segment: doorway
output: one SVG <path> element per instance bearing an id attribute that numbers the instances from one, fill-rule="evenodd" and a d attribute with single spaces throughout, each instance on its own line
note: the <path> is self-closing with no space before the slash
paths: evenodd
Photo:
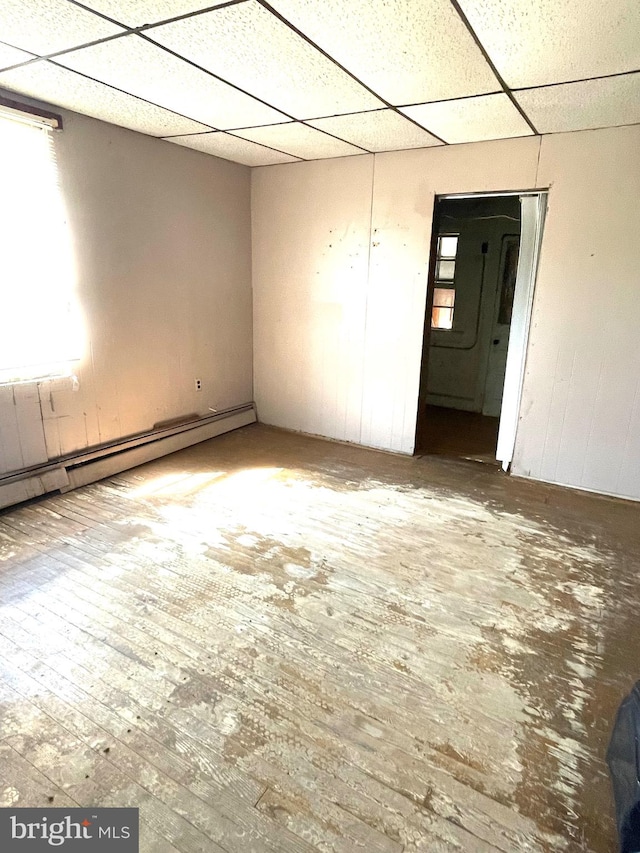
<path id="1" fill-rule="evenodd" d="M 453 456 L 508 467 L 514 446 L 529 321 L 546 194 L 510 194 L 436 198 L 435 202 L 416 439 L 416 453 Z"/>

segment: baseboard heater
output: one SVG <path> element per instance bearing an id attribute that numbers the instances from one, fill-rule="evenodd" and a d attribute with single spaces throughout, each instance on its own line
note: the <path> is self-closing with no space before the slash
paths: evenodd
<path id="1" fill-rule="evenodd" d="M 223 410 L 212 415 L 165 427 L 158 427 L 146 432 L 72 454 L 32 468 L 0 477 L 0 509 L 54 491 L 66 492 L 187 447 L 250 424 L 257 421 L 254 403 Z"/>

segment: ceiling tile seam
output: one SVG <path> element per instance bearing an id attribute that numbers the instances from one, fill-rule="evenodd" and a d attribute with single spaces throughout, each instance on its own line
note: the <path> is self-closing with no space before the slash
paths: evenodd
<path id="1" fill-rule="evenodd" d="M 451 4 L 479 48 L 493 73 L 507 96 L 513 105 L 535 135 L 539 135 L 535 126 L 519 103 L 518 103 L 506 82 L 500 74 L 484 46 L 476 33 L 457 0 L 448 0 Z"/>
<path id="2" fill-rule="evenodd" d="M 328 160 L 335 160 L 349 158 L 357 156 L 367 156 L 374 157 L 376 153 L 367 154 L 364 153 L 356 155 L 349 154 L 345 154 L 339 155 L 332 157 L 328 157 L 316 156 L 304 158 L 298 158 L 299 162 L 303 162 L 307 163 L 312 162 L 325 162 Z M 284 164 L 278 164 L 281 165 L 294 165 L 292 164 L 286 163 Z M 260 168 L 258 167 L 250 167 L 253 168 Z"/>
<path id="3" fill-rule="evenodd" d="M 76 0 L 67 0 L 68 3 L 90 13 L 95 16 L 110 23 L 115 24 L 129 31 L 132 29 L 129 25 L 125 24 L 120 21 L 109 16 Z"/>
<path id="4" fill-rule="evenodd" d="M 360 145 L 333 133 L 327 131 L 307 124 L 307 120 L 299 120 L 291 122 L 284 122 L 276 124 L 266 125 L 252 125 L 240 126 L 233 128 L 227 128 L 222 132 L 226 132 L 230 134 L 244 130 L 258 130 L 262 128 L 271 127 L 286 126 L 292 124 L 297 124 L 302 125 L 317 133 L 321 133 L 346 144 L 359 149 L 364 153 L 371 154 L 372 151 Z M 175 134 L 171 136 L 193 135 L 195 134 Z M 353 115 L 358 115 L 358 112 Z M 169 137 L 161 137 L 164 138 L 171 138 Z"/>
<path id="5" fill-rule="evenodd" d="M 569 80 L 543 84 L 513 88 L 512 92 L 516 93 L 562 86 L 615 78 L 631 76 L 635 74 L 640 74 L 640 68 L 628 71 Z"/>
<path id="6" fill-rule="evenodd" d="M 328 115 L 321 115 L 308 118 L 300 121 L 305 124 L 313 121 L 350 116 L 356 116 L 374 113 L 392 112 L 397 115 L 404 121 L 409 122 L 418 128 L 421 132 L 426 133 L 446 145 L 451 144 L 427 129 L 409 116 L 400 111 L 400 106 L 395 106 L 390 104 L 380 108 L 347 113 L 339 113 Z M 474 95 L 472 96 L 465 96 L 465 98 L 482 97 L 485 95 Z M 368 153 L 382 153 L 362 148 Z M 344 139 L 349 144 L 359 147 L 354 143 Z M 336 139 L 343 139 L 335 134 L 328 134 L 335 136 Z M 317 130 L 321 130 L 313 125 L 308 125 Z M 418 106 L 423 104 L 421 103 L 407 106 Z M 458 100 L 454 98 L 442 100 Z M 236 128 L 236 130 L 244 129 L 246 128 Z M 497 92 L 490 94 L 500 94 Z"/>
<path id="7" fill-rule="evenodd" d="M 308 123 L 315 121 L 327 119 L 350 117 L 366 115 L 373 113 L 396 112 L 387 107 L 378 109 L 357 111 L 357 112 L 315 116 L 311 118 L 296 121 L 295 123 L 303 124 L 313 130 L 324 133 L 331 136 L 337 140 L 362 149 L 366 153 L 380 153 L 367 149 L 340 136 L 320 129 Z M 225 132 L 232 133 L 243 130 L 258 129 L 264 127 L 277 126 L 275 125 L 244 125 L 231 128 L 226 128 Z M 408 117 L 398 113 L 403 120 L 409 121 Z M 419 129 L 425 133 L 428 132 L 420 125 L 418 125 Z M 174 134 L 171 136 L 192 135 L 194 134 Z M 294 123 L 294 122 L 283 122 L 282 125 Z"/>
<path id="8" fill-rule="evenodd" d="M 168 48 L 161 45 L 144 35 L 141 29 L 145 30 L 149 27 L 137 28 L 126 27 L 124 32 L 115 34 L 48 54 L 34 54 L 34 58 L 10 67 L 11 69 L 25 65 L 29 65 L 42 60 L 51 61 L 57 57 L 65 55 L 88 47 L 92 47 L 118 39 L 130 35 L 137 35 L 154 45 L 184 62 L 240 92 L 263 104 L 273 110 L 286 116 L 292 121 L 298 121 L 297 118 L 291 115 L 256 96 L 246 91 L 227 80 L 216 75 Z M 81 74 L 86 78 L 103 85 L 110 85 L 102 81 L 85 74 Z M 242 2 L 247 2 L 247 0 L 232 0 L 224 6 L 231 5 L 237 5 Z M 74 0 L 66 0 L 89 11 L 93 11 Z M 139 97 L 113 86 L 109 87 L 119 91 L 132 97 Z M 12 44 L 4 42 L 5 44 L 18 50 L 34 53 L 23 48 L 19 48 Z M 168 109 L 151 101 L 146 102 L 162 109 Z M 197 119 L 190 119 L 208 127 L 212 126 Z M 58 67 L 62 67 L 66 70 L 73 70 L 54 62 Z M 111 19 L 107 18 L 111 22 L 117 23 Z M 167 110 L 170 112 L 176 112 L 172 110 Z M 185 118 L 191 118 L 187 116 L 182 116 Z M 187 17 L 191 17 L 194 15 L 188 15 Z M 118 23 L 120 27 L 124 25 Z M 222 7 L 213 7 L 215 9 Z M 6 67 L 5 71 L 10 69 Z M 176 115 L 182 115 L 177 112 Z M 74 71 L 75 74 L 80 72 Z M 139 98 L 141 100 L 147 99 Z M 220 128 L 213 128 L 217 130 Z"/>
<path id="9" fill-rule="evenodd" d="M 580 128 L 573 130 L 551 131 L 543 132 L 539 134 L 540 137 L 557 136 L 563 134 L 586 133 L 603 130 L 632 127 L 640 127 L 640 122 L 626 122 L 628 123 L 600 125 L 595 127 Z"/>
<path id="10" fill-rule="evenodd" d="M 266 0 L 256 0 L 256 2 L 280 21 L 299 37 L 301 38 L 353 80 L 384 104 L 387 108 L 391 109 L 414 124 L 422 130 L 425 130 L 436 139 L 444 144 L 448 144 L 439 136 L 412 119 L 399 113 L 395 106 L 388 101 L 360 79 L 304 33 L 270 5 Z"/>
<path id="11" fill-rule="evenodd" d="M 398 110 L 419 106 L 465 101 L 492 96 L 504 93 L 502 89 L 495 91 L 477 94 L 446 98 L 437 99 L 428 101 L 424 101 L 413 103 L 399 104 L 397 107 Z"/>
<path id="12" fill-rule="evenodd" d="M 390 107 L 393 106 L 350 71 L 297 27 L 276 10 L 265 0 L 255 0 L 260 5 L 299 37 L 301 38 L 332 63 L 375 97 Z"/>
<path id="13" fill-rule="evenodd" d="M 489 143 L 509 141 L 520 139 L 529 140 L 538 139 L 543 135 L 537 131 L 535 135 L 528 133 L 520 133 L 514 136 L 502 136 L 468 140 L 452 142 L 448 145 L 459 147 L 465 145 L 475 145 Z M 382 154 L 386 152 L 378 152 Z"/>
<path id="14" fill-rule="evenodd" d="M 294 122 L 299 121 L 296 117 L 257 96 L 226 79 L 218 75 L 167 47 L 155 41 L 144 32 L 135 30 L 133 34 L 143 39 L 158 48 L 213 78 L 223 83 L 269 108 L 285 116 Z"/>
<path id="15" fill-rule="evenodd" d="M 420 130 L 425 131 L 438 141 L 445 145 L 451 144 L 442 137 L 437 134 L 433 131 L 429 129 L 424 125 L 421 124 L 411 117 L 405 114 L 400 112 L 399 109 L 391 105 L 390 108 L 398 115 L 402 118 L 410 122 L 420 129 Z"/>
<path id="16" fill-rule="evenodd" d="M 200 136 L 213 135 L 217 133 L 232 136 L 240 141 L 249 142 L 263 148 L 292 157 L 298 162 L 314 162 L 327 159 L 341 159 L 345 156 L 361 156 L 359 155 L 341 155 L 337 157 L 330 158 L 310 157 L 304 158 L 270 146 L 240 137 L 229 131 L 210 131 L 206 132 L 199 132 L 191 134 L 182 134 L 177 136 Z M 606 125 L 601 128 L 591 128 L 575 131 L 566 131 L 573 133 L 586 133 L 600 129 L 608 129 L 613 126 Z M 536 134 L 541 145 L 543 136 L 557 135 L 558 132 L 548 133 Z M 612 127 L 640 127 L 640 122 L 623 125 L 616 125 Z M 163 137 L 152 137 L 164 141 L 169 141 L 176 136 L 165 136 Z M 535 186 L 523 192 L 539 192 L 542 188 Z M 469 142 L 465 143 L 447 143 L 456 146 L 461 145 L 478 144 L 474 142 Z M 381 153 L 387 152 L 372 152 L 368 155 L 375 158 Z M 531 139 L 531 136 L 516 137 L 516 138 Z M 293 165 L 291 164 L 266 164 L 269 165 Z M 251 166 L 248 168 L 263 168 L 259 166 Z M 210 156 L 219 156 L 212 153 Z M 420 150 L 430 150 L 428 149 L 417 149 Z"/>
<path id="17" fill-rule="evenodd" d="M 292 121 L 303 122 L 311 119 L 303 120 L 298 118 L 277 107 L 221 77 L 167 47 L 156 42 L 151 38 L 144 34 L 147 30 L 160 25 L 158 24 L 149 25 L 139 28 L 126 27 L 124 32 L 98 39 L 48 54 L 36 54 L 34 58 L 10 67 L 12 69 L 19 66 L 32 64 L 41 60 L 50 60 L 85 48 L 94 46 L 130 35 L 136 35 L 193 67 L 246 95 L 268 107 L 286 116 Z M 445 145 L 450 144 L 433 132 L 410 117 L 403 114 L 392 104 L 380 96 L 345 68 L 332 57 L 300 31 L 262 0 L 256 0 L 266 9 L 302 38 L 339 68 L 367 90 L 383 103 L 387 108 L 392 110 L 402 118 L 412 123 L 421 130 L 425 130 L 433 137 Z M 229 5 L 237 5 L 248 0 L 230 0 L 230 2 L 223 7 L 213 7 L 213 9 L 224 8 Z M 93 11 L 76 0 L 68 0 L 66 1 L 90 11 Z M 110 85 L 99 80 L 83 74 L 86 78 L 103 85 Z M 201 9 L 200 11 L 180 17 L 193 17 L 204 12 Z M 125 94 L 136 97 L 130 93 L 112 86 L 109 87 L 115 89 Z M 147 102 L 162 109 L 168 109 L 151 101 Z M 112 22 L 117 23 L 118 26 L 125 26 L 112 19 L 101 16 Z M 212 126 L 199 121 L 200 124 L 210 127 Z M 14 45 L 9 45 L 21 50 Z M 183 114 L 176 113 L 178 116 Z M 189 118 L 187 115 L 182 117 Z M 198 121 L 196 118 L 191 120 Z M 141 97 L 140 100 L 146 100 Z M 169 112 L 175 112 L 170 109 Z M 365 151 L 368 149 L 361 149 Z"/>
<path id="18" fill-rule="evenodd" d="M 89 47 L 95 46 L 127 36 L 132 35 L 136 35 L 160 49 L 170 54 L 189 65 L 227 85 L 245 95 L 250 97 L 254 100 L 259 102 L 271 109 L 284 115 L 292 121 L 298 121 L 300 120 L 281 109 L 280 109 L 225 79 L 219 76 L 172 50 L 156 42 L 140 31 L 140 28 L 127 28 L 124 33 L 119 33 L 99 39 L 47 54 L 35 54 L 33 58 L 14 66 L 10 66 L 13 68 L 24 65 L 28 65 L 43 60 L 51 61 L 58 57 Z M 110 85 L 100 80 L 93 78 L 88 75 L 80 75 L 104 85 Z M 18 50 L 25 50 L 14 45 L 4 42 L 10 46 Z M 126 91 L 118 89 L 120 91 L 133 97 L 137 97 Z M 159 107 L 161 106 L 150 101 L 147 102 Z M 202 122 L 198 122 L 206 126 L 212 126 Z M 246 2 L 246 0 L 238 0 L 238 2 Z M 75 0 L 68 0 L 68 2 L 75 2 Z M 59 66 L 70 70 L 74 69 L 69 69 L 64 66 Z M 199 121 L 196 118 L 191 120 Z M 118 87 L 110 86 L 115 89 Z"/>
<path id="19" fill-rule="evenodd" d="M 253 125 L 239 126 L 232 128 L 225 128 L 223 132 L 232 133 L 244 130 L 260 129 L 265 127 L 282 126 L 293 124 L 298 124 L 303 125 L 316 132 L 324 134 L 346 144 L 359 149 L 364 153 L 370 154 L 377 153 L 372 150 L 339 135 L 309 124 L 309 122 L 328 118 L 340 118 L 346 116 L 355 116 L 378 112 L 386 112 L 393 111 L 386 107 L 376 110 L 359 111 L 354 113 L 340 113 L 329 116 L 319 116 L 311 119 L 297 120 L 293 122 L 282 122 L 277 124 L 265 125 Z M 409 117 L 402 114 L 398 113 L 403 120 L 409 121 Z M 417 125 L 421 131 L 427 133 L 421 125 Z M 175 134 L 171 136 L 192 135 L 194 134 Z"/>
<path id="20" fill-rule="evenodd" d="M 128 33 L 132 33 L 151 28 L 160 26 L 221 9 L 247 2 L 249 0 L 228 0 L 224 3 L 216 6 L 209 6 L 186 13 L 168 18 L 160 21 L 144 24 L 134 27 L 123 22 L 87 5 L 79 0 L 67 0 L 67 2 L 84 10 L 106 21 L 117 25 L 126 29 Z"/>
<path id="21" fill-rule="evenodd" d="M 312 126 L 307 125 L 305 121 L 300 121 L 296 122 L 290 122 L 282 123 L 282 126 L 287 125 L 292 123 L 304 125 L 317 132 L 323 133 L 339 141 L 359 149 L 364 153 L 371 154 L 373 152 L 366 148 L 334 134 L 326 132 Z M 235 135 L 238 131 L 259 129 L 278 125 L 250 125 L 241 127 L 229 128 L 221 132 L 225 132 L 231 135 Z M 207 135 L 208 131 L 194 133 L 174 134 L 160 138 L 168 139 L 182 136 L 203 135 Z M 284 151 L 280 153 L 288 153 Z"/>
<path id="22" fill-rule="evenodd" d="M 179 138 L 183 137 L 190 136 L 208 135 L 212 133 L 232 133 L 229 130 L 225 131 L 214 128 L 210 130 L 198 131 L 187 132 L 174 134 L 162 135 L 156 138 L 165 139 L 170 139 Z"/>
<path id="23" fill-rule="evenodd" d="M 276 148 L 263 143 L 256 142 L 253 140 L 248 140 L 229 131 L 216 131 L 222 133 L 244 142 L 248 142 L 254 145 L 257 145 L 266 149 L 295 158 L 299 160 L 303 160 L 306 158 L 301 158 L 300 156 L 281 149 Z M 206 134 L 197 134 L 200 135 L 208 135 Z"/>
<path id="24" fill-rule="evenodd" d="M 250 0 L 227 0 L 227 2 L 212 6 L 206 7 L 155 22 L 141 25 L 135 29 L 139 32 L 147 30 L 184 20 L 201 15 L 213 12 L 233 6 L 240 5 Z"/>
<path id="25" fill-rule="evenodd" d="M 389 111 L 390 107 L 385 107 L 363 110 L 354 111 L 347 113 L 337 113 L 328 115 L 326 114 L 309 117 L 303 120 L 306 122 L 316 121 L 324 119 L 328 119 L 339 118 L 347 116 L 357 116 L 380 112 L 380 113 Z"/>
<path id="26" fill-rule="evenodd" d="M 48 60 L 89 47 L 95 46 L 121 38 L 135 33 L 135 30 L 127 30 L 127 31 L 115 34 L 60 50 L 46 54 L 39 54 L 25 48 L 20 48 L 12 44 L 5 42 L 8 46 L 13 47 L 18 50 L 33 54 L 33 58 L 18 65 L 27 65 L 40 60 Z"/>
<path id="27" fill-rule="evenodd" d="M 254 142 L 253 139 L 246 139 L 242 136 L 238 136 L 225 130 L 212 130 L 199 133 L 183 133 L 178 135 L 183 136 L 214 136 L 219 133 L 225 136 L 232 136 L 240 142 L 248 142 L 261 148 L 265 148 L 269 151 L 273 151 L 277 154 L 284 154 L 288 157 L 292 157 L 299 162 L 305 159 L 297 154 L 291 154 L 287 151 L 282 151 L 278 148 L 274 148 L 270 145 L 263 145 L 262 142 Z M 176 136 L 154 136 L 153 139 L 158 139 L 164 142 L 170 142 Z M 210 157 L 219 157 L 222 155 L 210 153 Z M 198 151 L 199 149 L 191 147 L 190 151 Z M 239 160 L 232 160 L 231 163 L 239 163 Z M 206 154 L 206 151 L 201 151 L 200 154 Z M 185 145 L 184 148 L 189 147 Z M 251 169 L 255 167 L 250 166 Z"/>
<path id="28" fill-rule="evenodd" d="M 370 154 L 374 152 L 356 143 L 320 128 L 307 124 L 307 120 L 299 120 L 293 119 L 289 122 L 284 122 L 271 125 L 251 125 L 239 127 L 222 129 L 209 124 L 194 117 L 179 113 L 162 105 L 126 91 L 91 76 L 87 74 L 67 67 L 45 57 L 38 57 L 11 67 L 14 68 L 24 65 L 28 65 L 43 61 L 50 61 L 52 65 L 75 74 L 119 92 L 127 96 L 146 103 L 187 120 L 193 121 L 206 127 L 211 129 L 207 131 L 198 131 L 194 133 L 174 134 L 167 136 L 161 136 L 154 134 L 147 134 L 155 138 L 168 139 L 182 136 L 201 135 L 205 135 L 211 132 L 228 132 L 252 129 L 263 127 L 291 124 L 301 124 L 318 133 L 321 133 L 346 144 L 358 149 L 364 153 Z M 289 154 L 289 156 L 298 156 L 279 149 L 271 149 L 282 153 Z M 378 110 L 371 110 L 362 112 L 383 112 L 385 108 Z M 408 116 L 404 116 L 400 114 L 402 118 L 411 121 Z M 417 125 L 421 130 L 425 130 L 421 125 Z M 52 54 L 52 56 L 58 56 L 61 54 Z M 357 115 L 360 113 L 354 113 L 350 115 Z M 182 59 L 177 54 L 176 57 Z M 326 116 L 322 116 L 318 118 L 323 118 Z M 272 146 L 263 146 L 269 148 Z"/>
<path id="29" fill-rule="evenodd" d="M 346 144 L 359 149 L 364 153 L 373 153 L 362 146 L 345 139 L 335 134 L 320 128 L 316 128 L 311 125 L 307 124 L 307 120 L 301 120 L 296 123 L 303 125 L 316 132 L 321 133 Z"/>
<path id="30" fill-rule="evenodd" d="M 146 103 L 157 108 L 186 120 L 192 121 L 203 126 L 211 129 L 211 131 L 201 131 L 202 133 L 211 132 L 224 132 L 219 128 L 217 128 L 205 122 L 187 115 L 179 113 L 162 105 L 136 95 L 92 77 L 89 75 L 78 71 L 72 70 L 63 65 L 61 65 L 53 60 L 48 60 L 53 65 L 63 70 L 79 76 L 125 95 L 130 98 Z M 155 136 L 154 134 L 144 134 L 146 135 Z"/>
<path id="31" fill-rule="evenodd" d="M 13 65 L 2 67 L 0 67 L 0 73 L 2 73 L 16 69 L 26 65 L 29 65 L 34 63 L 40 61 L 40 57 L 36 57 Z"/>
<path id="32" fill-rule="evenodd" d="M 3 41 L 5 40 L 0 39 L 0 46 L 4 45 L 4 46 L 12 48 L 15 50 L 33 54 L 33 51 L 28 51 L 23 48 L 19 48 L 15 45 L 9 42 Z"/>

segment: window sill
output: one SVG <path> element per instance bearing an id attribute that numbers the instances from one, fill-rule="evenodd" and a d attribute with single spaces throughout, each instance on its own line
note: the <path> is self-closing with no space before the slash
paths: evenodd
<path id="1" fill-rule="evenodd" d="M 63 379 L 69 379 L 77 381 L 75 374 L 75 368 L 80 360 L 79 359 L 65 363 L 64 367 L 57 367 L 53 369 L 39 371 L 33 375 L 18 377 L 4 379 L 0 378 L 0 388 L 26 385 L 31 384 L 39 384 L 46 382 Z"/>

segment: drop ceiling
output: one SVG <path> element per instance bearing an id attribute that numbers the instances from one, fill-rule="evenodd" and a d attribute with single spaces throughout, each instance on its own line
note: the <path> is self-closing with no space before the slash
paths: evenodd
<path id="1" fill-rule="evenodd" d="M 0 87 L 210 154 L 252 166 L 640 123 L 640 2 L 631 0 L 493 0 L 216 0 L 0 0 Z"/>

